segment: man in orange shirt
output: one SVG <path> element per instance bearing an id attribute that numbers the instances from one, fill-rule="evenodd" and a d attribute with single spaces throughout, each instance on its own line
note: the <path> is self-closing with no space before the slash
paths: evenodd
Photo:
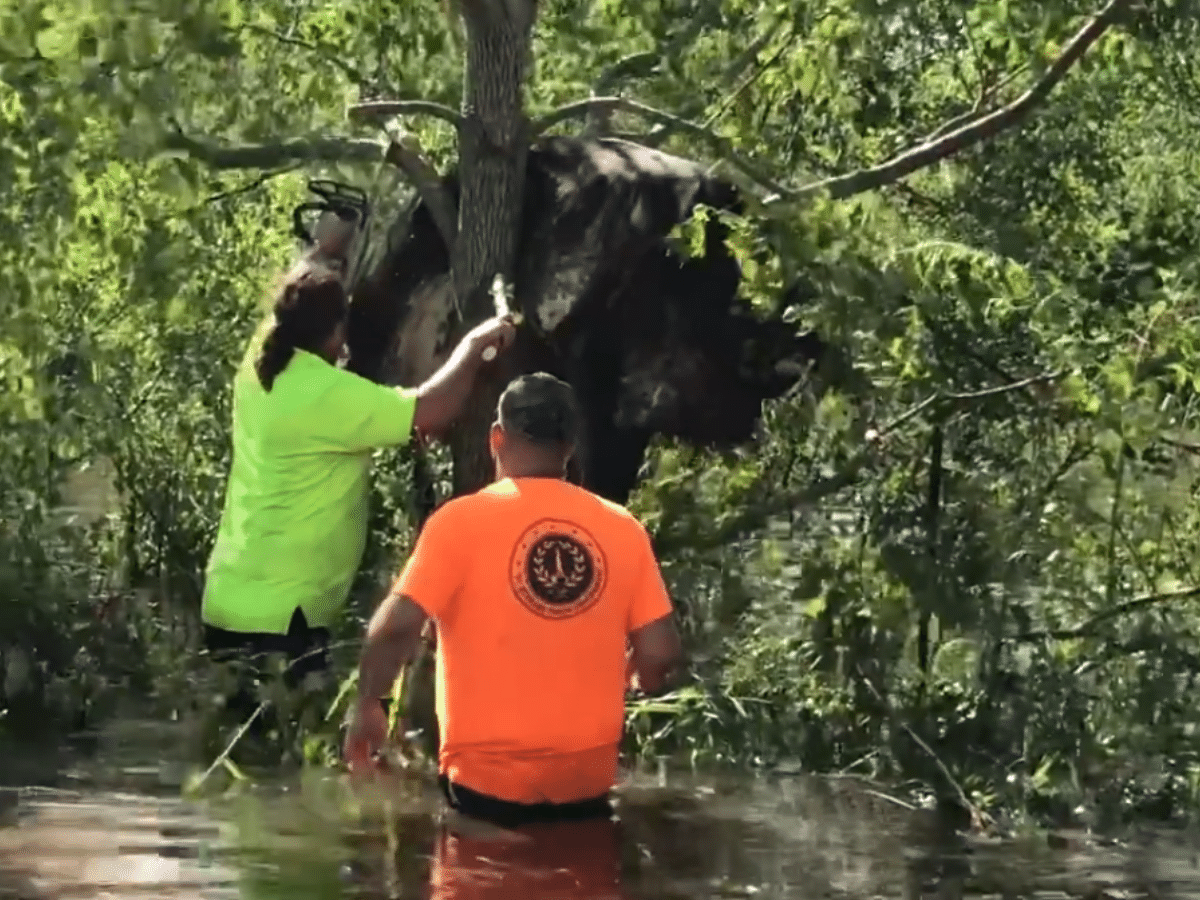
<path id="1" fill-rule="evenodd" d="M 386 738 L 386 720 L 377 698 L 387 693 L 401 666 L 413 657 L 427 616 L 437 626 L 436 707 L 440 733 L 439 780 L 451 806 L 464 814 L 505 826 L 608 815 L 623 727 L 628 645 L 641 689 L 659 691 L 682 657 L 671 605 L 647 532 L 628 511 L 564 480 L 566 467 L 577 445 L 581 420 L 571 387 L 545 372 L 518 378 L 503 392 L 489 438 L 498 481 L 481 491 L 449 501 L 429 519 L 404 570 L 368 626 L 344 753 L 353 770 L 370 763 Z"/>

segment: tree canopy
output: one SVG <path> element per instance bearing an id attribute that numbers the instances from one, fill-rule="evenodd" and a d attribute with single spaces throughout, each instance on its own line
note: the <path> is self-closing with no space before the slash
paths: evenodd
<path id="1" fill-rule="evenodd" d="M 1200 199 L 1198 11 L 1192 2 L 781 0 L 549 0 L 537 5 L 524 103 L 532 133 L 610 133 L 716 165 L 750 200 L 742 217 L 702 209 L 675 237 L 680 248 L 693 247 L 705 216 L 725 216 L 743 269 L 742 293 L 763 316 L 782 316 L 840 346 L 851 366 L 770 405 L 754 445 L 720 455 L 660 441 L 632 506 L 653 531 L 697 660 L 697 684 L 670 703 L 630 711 L 642 747 L 842 767 L 883 746 L 867 765 L 949 779 L 983 803 L 1014 766 L 1023 795 L 1125 790 L 1136 758 L 1162 760 L 1171 778 L 1143 792 L 1196 791 L 1195 713 L 1186 699 L 1200 669 L 1196 402 L 1200 382 L 1195 210 Z M 291 252 L 289 217 L 307 175 L 330 174 L 368 189 L 393 177 L 379 111 L 352 106 L 403 100 L 404 144 L 439 173 L 456 164 L 467 30 L 459 16 L 505 12 L 498 0 L 347 2 L 0 0 L 0 271 L 2 275 L 0 509 L 1 634 L 42 634 L 41 685 L 101 682 L 117 643 L 96 599 L 153 586 L 153 612 L 194 600 L 220 507 L 228 458 L 229 380 L 272 278 Z M 102 457 L 116 469 L 120 505 L 79 550 L 80 530 L 57 513 L 65 473 Z M 409 534 L 406 455 L 381 465 L 372 566 L 389 565 Z M 75 616 L 108 642 L 83 666 L 62 616 Z M 363 605 L 381 568 L 364 574 Z M 152 627 L 135 640 L 166 642 Z"/>

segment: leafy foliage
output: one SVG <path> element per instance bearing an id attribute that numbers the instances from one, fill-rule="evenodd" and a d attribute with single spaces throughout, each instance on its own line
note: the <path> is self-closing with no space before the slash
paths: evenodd
<path id="1" fill-rule="evenodd" d="M 879 190 L 727 219 L 753 307 L 815 329 L 853 365 L 829 363 L 805 389 L 770 406 L 757 444 L 730 454 L 656 445 L 634 508 L 652 528 L 686 626 L 696 681 L 673 696 L 630 707 L 630 735 L 637 750 L 769 765 L 786 761 L 960 786 L 978 803 L 1007 802 L 1054 814 L 1088 801 L 1103 810 L 1173 811 L 1196 799 L 1200 775 L 1190 694 L 1200 667 L 1195 560 L 1200 326 L 1195 216 L 1200 182 L 1193 136 L 1200 112 L 1196 11 L 1182 0 L 1129 8 L 1023 124 Z M 369 186 L 382 178 L 368 133 L 345 122 L 346 104 L 379 96 L 421 97 L 452 105 L 461 94 L 460 33 L 433 2 L 168 3 L 0 0 L 0 272 L 3 276 L 0 515 L 4 704 L 15 714 L 47 702 L 49 685 L 68 686 L 56 705 L 67 716 L 135 673 L 145 681 L 187 641 L 218 512 L 228 456 L 229 380 L 272 275 L 288 257 L 287 215 L 301 188 L 297 170 L 328 171 Z M 1096 8 L 1083 2 L 808 2 L 546 0 L 539 12 L 527 112 L 537 116 L 586 95 L 626 93 L 702 128 L 655 124 L 639 138 L 680 154 L 723 161 L 731 175 L 779 194 L 885 160 L 1010 101 L 1042 75 Z M 380 462 L 373 544 L 346 636 L 409 534 L 404 454 Z M 82 463 L 105 460 L 115 468 L 119 502 L 90 531 L 63 519 L 63 479 Z M 411 128 L 436 166 L 451 165 L 456 148 L 444 122 L 416 120 Z M 15 646 L 32 647 L 36 689 L 18 686 Z M 684 249 L 712 211 L 703 210 L 677 236 Z M 626 133 L 642 123 L 616 112 L 608 125 Z M 97 598 L 121 597 L 115 621 Z"/>

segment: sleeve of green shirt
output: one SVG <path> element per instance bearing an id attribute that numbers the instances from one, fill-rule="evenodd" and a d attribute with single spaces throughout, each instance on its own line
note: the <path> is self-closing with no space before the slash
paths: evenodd
<path id="1" fill-rule="evenodd" d="M 406 443 L 411 436 L 417 399 L 415 391 L 376 384 L 355 374 L 336 369 L 329 389 L 322 394 L 321 401 L 313 405 L 310 427 L 315 438 L 329 450 L 345 452 L 359 452 Z"/>

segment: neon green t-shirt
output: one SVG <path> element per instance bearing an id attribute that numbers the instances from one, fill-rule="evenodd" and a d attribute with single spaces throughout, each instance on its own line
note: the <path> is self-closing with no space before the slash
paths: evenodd
<path id="1" fill-rule="evenodd" d="M 238 632 L 286 633 L 293 613 L 298 606 L 311 627 L 328 627 L 346 600 L 365 548 L 368 514 L 370 453 L 375 448 L 405 443 L 411 434 L 416 404 L 415 393 L 379 385 L 334 366 L 317 356 L 299 349 L 267 393 L 253 368 L 261 333 L 250 347 L 234 381 L 233 458 L 220 527 L 208 566 L 202 609 L 203 620 L 211 626 Z"/>

